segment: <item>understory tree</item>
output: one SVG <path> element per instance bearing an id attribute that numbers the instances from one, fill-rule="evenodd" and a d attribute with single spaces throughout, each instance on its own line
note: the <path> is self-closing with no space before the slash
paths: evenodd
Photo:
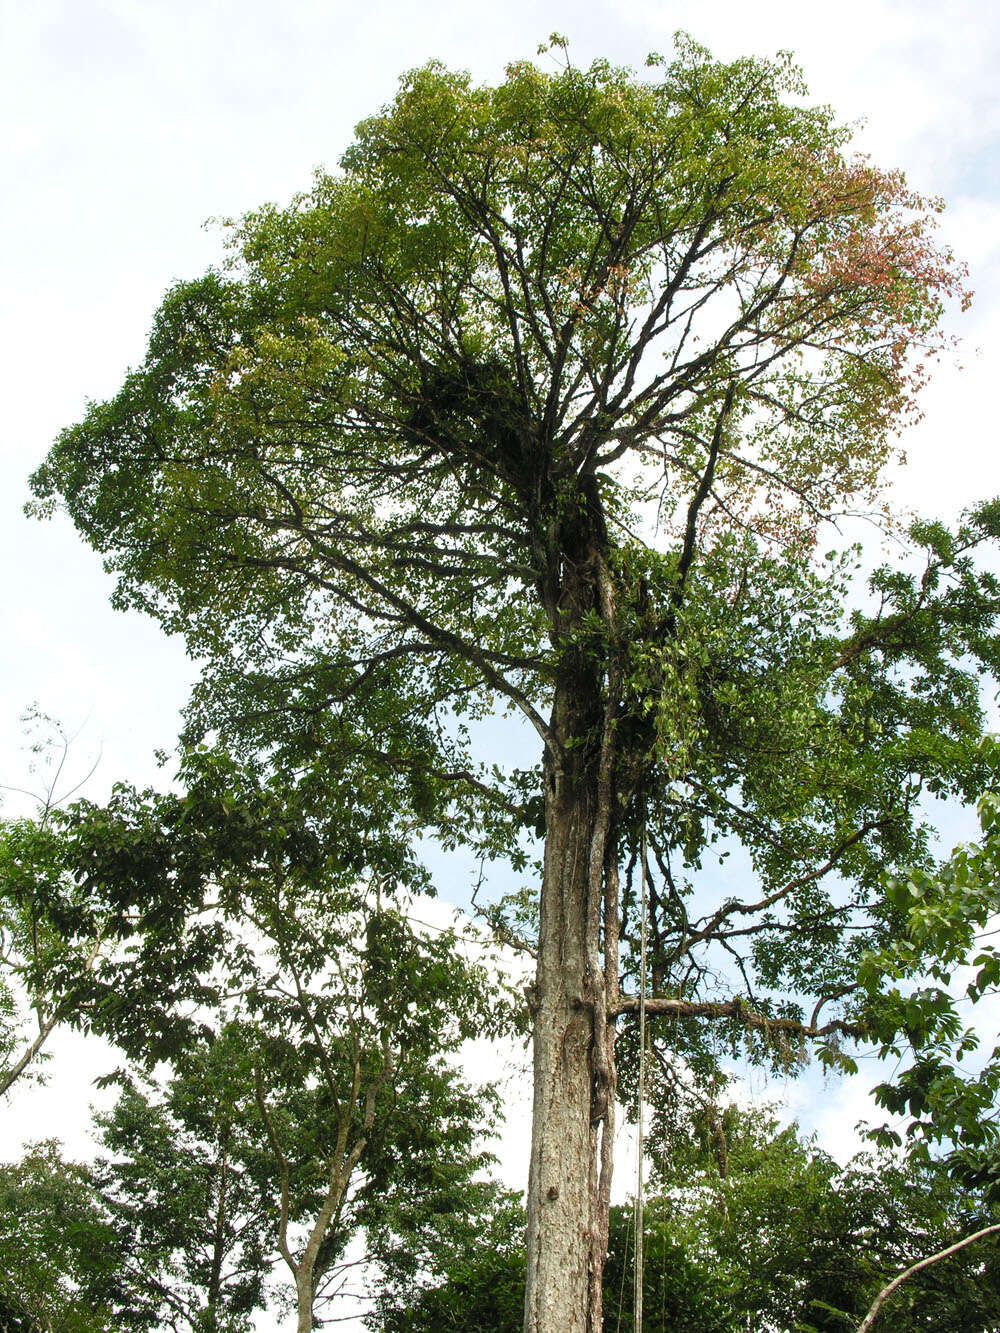
<path id="1" fill-rule="evenodd" d="M 849 136 L 827 109 L 810 107 L 788 60 L 718 62 L 684 39 L 671 63 L 653 57 L 647 81 L 599 60 L 586 70 L 514 64 L 496 87 L 434 64 L 405 76 L 395 102 L 361 125 L 340 166 L 287 207 L 266 207 L 232 224 L 228 266 L 170 290 L 157 314 L 145 362 L 58 441 L 32 482 L 41 512 L 60 501 L 118 577 L 117 603 L 151 611 L 206 665 L 188 716 L 191 739 L 214 730 L 232 747 L 305 770 L 350 810 L 350 773 L 420 827 L 531 872 L 537 855 L 537 974 L 529 999 L 534 1047 L 534 1112 L 527 1215 L 526 1333 L 598 1333 L 608 1238 L 619 1020 L 637 1010 L 639 906 L 647 883 L 650 997 L 661 1081 L 712 1074 L 731 1048 L 790 1067 L 814 1041 L 829 1062 L 847 1060 L 838 1045 L 868 1032 L 857 963 L 901 927 L 882 873 L 930 862 L 928 794 L 972 798 L 989 783 L 976 672 L 996 670 L 997 581 L 976 571 L 976 548 L 997 536 L 1000 512 L 983 506 L 954 532 L 930 523 L 911 530 L 909 551 L 852 594 L 848 558 L 822 559 L 831 519 L 846 511 L 882 512 L 879 481 L 933 354 L 944 300 L 963 300 L 961 268 L 932 239 L 934 204 L 847 149 Z M 482 746 L 484 718 L 516 712 L 533 735 L 523 762 L 505 771 Z M 622 1022 L 622 1053 L 635 1067 L 635 1025 Z"/>
<path id="2" fill-rule="evenodd" d="M 474 1088 L 455 1070 L 455 1056 L 465 1038 L 510 1029 L 509 991 L 489 964 L 493 950 L 483 938 L 459 942 L 452 925 L 425 927 L 411 920 L 415 890 L 426 882 L 403 841 L 369 815 L 349 833 L 331 786 L 237 765 L 223 752 L 198 752 L 186 760 L 184 794 L 161 795 L 120 787 L 104 807 L 81 802 L 65 811 L 62 837 L 82 890 L 119 929 L 145 903 L 142 933 L 90 981 L 83 1012 L 98 1011 L 131 1055 L 150 1067 L 165 1048 L 143 1042 L 127 1013 L 130 989 L 146 987 L 146 973 L 169 959 L 198 983 L 180 987 L 167 1055 L 174 1072 L 160 1095 L 129 1086 L 112 1114 L 101 1121 L 109 1157 L 100 1164 L 100 1179 L 126 1254 L 141 1255 L 161 1317 L 198 1333 L 243 1329 L 264 1299 L 264 1277 L 275 1262 L 288 1273 L 300 1333 L 310 1333 L 319 1308 L 343 1295 L 360 1261 L 347 1247 L 365 1232 L 369 1258 L 377 1258 L 376 1235 L 392 1236 L 453 1209 L 486 1159 L 480 1142 L 495 1106 L 490 1088 Z M 355 810 L 365 792 L 350 790 Z"/>
<path id="3" fill-rule="evenodd" d="M 701 1097 L 689 1101 L 686 1119 L 655 1154 L 643 1321 L 666 1330 L 684 1327 L 701 1330 L 701 1300 L 691 1300 L 682 1277 L 699 1245 L 709 1246 L 713 1261 L 695 1268 L 710 1274 L 708 1307 L 716 1312 L 703 1328 L 735 1333 L 749 1327 L 806 1333 L 853 1333 L 884 1286 L 902 1271 L 994 1221 L 997 1203 L 987 1190 L 957 1181 L 940 1159 L 907 1161 L 889 1152 L 861 1153 L 842 1165 L 791 1126 L 780 1127 L 767 1111 L 745 1111 Z M 941 1267 L 931 1267 L 902 1289 L 880 1327 L 903 1333 L 928 1328 L 952 1333 L 1000 1327 L 1000 1254 L 994 1241 L 987 1240 Z M 610 1265 L 608 1292 L 619 1282 L 625 1329 L 630 1326 L 632 1249 L 627 1243 L 617 1248 Z"/>
<path id="4" fill-rule="evenodd" d="M 63 872 L 57 827 L 60 807 L 88 780 L 73 781 L 66 773 L 70 752 L 70 739 L 55 721 L 34 708 L 23 716 L 32 757 L 28 774 L 39 781 L 40 789 L 32 791 L 2 783 L 0 791 L 13 792 L 34 802 L 33 815 L 0 820 L 0 1098 L 20 1082 L 40 1076 L 49 1037 L 59 1024 L 73 1019 L 76 1012 L 75 997 L 52 986 L 52 973 L 59 967 L 83 976 L 99 965 L 106 942 L 98 921 L 92 918 L 86 931 L 74 938 L 59 932 L 47 907 L 56 898 L 80 912 L 87 911 L 71 878 Z"/>
<path id="5" fill-rule="evenodd" d="M 905 1136 L 887 1124 L 871 1134 L 885 1148 L 902 1149 L 917 1163 L 942 1152 L 954 1176 L 969 1187 L 987 1190 L 994 1198 L 1000 1197 L 1000 1045 L 979 1052 L 983 1030 L 990 1030 L 971 1007 L 994 995 L 1000 982 L 1000 953 L 995 942 L 996 909 L 1000 896 L 1000 784 L 996 784 L 977 801 L 981 831 L 978 840 L 960 845 L 933 870 L 917 867 L 887 883 L 887 894 L 903 921 L 900 930 L 863 960 L 859 978 L 871 997 L 870 1032 L 882 1041 L 882 1054 L 903 1063 L 895 1077 L 875 1088 L 875 1099 L 905 1126 Z M 994 755 L 1000 743 L 992 734 L 982 741 L 982 751 Z"/>
<path id="6" fill-rule="evenodd" d="M 36 732 L 31 749 L 51 775 L 41 793 L 12 788 L 36 802 L 34 815 L 0 821 L 0 1095 L 13 1094 L 24 1081 L 43 1077 L 47 1041 L 59 1026 L 103 1035 L 134 1059 L 148 1066 L 179 1051 L 198 1033 L 197 1006 L 217 998 L 210 971 L 219 954 L 219 921 L 197 915 L 205 900 L 195 889 L 205 881 L 206 865 L 191 859 L 182 882 L 171 881 L 170 859 L 163 854 L 169 834 L 155 801 L 121 789 L 104 808 L 73 797 L 86 781 L 65 780 L 70 742 L 58 725 L 41 713 L 27 715 Z M 148 885 L 157 872 L 165 893 L 159 897 L 127 888 L 130 882 Z"/>
<path id="7" fill-rule="evenodd" d="M 18 1162 L 0 1164 L 0 1328 L 6 1333 L 127 1333 L 148 1333 L 156 1327 L 155 1308 L 145 1300 L 143 1290 L 132 1283 L 127 1260 L 119 1251 L 112 1218 L 99 1197 L 88 1168 L 62 1159 L 57 1143 L 31 1144 Z"/>
<path id="8" fill-rule="evenodd" d="M 271 1201 L 245 1162 L 255 1145 L 228 1067 L 232 1052 L 226 1042 L 216 1042 L 188 1054 L 185 1075 L 173 1075 L 162 1090 L 129 1078 L 113 1108 L 95 1119 L 104 1152 L 91 1171 L 113 1231 L 112 1249 L 127 1268 L 160 1327 L 192 1333 L 243 1333 L 252 1328 L 252 1313 L 266 1304 L 266 1280 L 274 1261 Z"/>

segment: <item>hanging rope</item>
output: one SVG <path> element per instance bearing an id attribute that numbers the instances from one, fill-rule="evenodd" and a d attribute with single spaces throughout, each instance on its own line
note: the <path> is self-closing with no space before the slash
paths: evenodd
<path id="1" fill-rule="evenodd" d="M 647 868 L 646 830 L 644 817 L 641 838 L 641 877 L 639 999 L 639 1056 L 638 1079 L 635 1214 L 634 1295 L 634 1333 L 642 1333 L 643 1305 L 643 1114 L 645 1083 L 646 970 L 648 893 Z"/>

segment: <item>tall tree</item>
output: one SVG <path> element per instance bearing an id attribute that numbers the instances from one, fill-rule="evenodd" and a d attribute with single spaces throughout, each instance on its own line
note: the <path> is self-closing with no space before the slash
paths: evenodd
<path id="1" fill-rule="evenodd" d="M 637 1003 L 621 994 L 622 907 L 637 896 L 621 875 L 649 842 L 660 1006 L 687 1048 L 707 1047 L 696 1020 L 784 1049 L 858 1030 L 847 1015 L 819 1022 L 819 1010 L 853 995 L 845 929 L 884 929 L 876 865 L 921 854 L 920 786 L 969 788 L 968 740 L 979 725 L 974 692 L 956 659 L 968 651 L 997 662 L 988 627 L 997 602 L 962 551 L 997 529 L 993 510 L 956 536 L 924 530 L 925 576 L 885 572 L 879 610 L 846 623 L 836 572 L 811 569 L 814 535 L 831 512 L 873 504 L 895 430 L 912 409 L 946 296 L 962 297 L 962 270 L 932 242 L 932 203 L 846 149 L 848 135 L 825 109 L 809 108 L 788 60 L 719 62 L 685 39 L 671 64 L 655 58 L 649 82 L 604 62 L 547 73 L 521 62 L 494 88 L 433 64 L 404 77 L 396 102 L 362 125 L 337 174 L 320 173 L 310 194 L 233 225 L 230 269 L 172 289 L 157 315 L 147 359 L 116 396 L 64 433 L 33 481 L 42 511 L 58 497 L 119 576 L 118 601 L 153 611 L 208 664 L 190 718 L 273 753 L 324 742 L 337 767 L 352 761 L 443 834 L 524 859 L 526 829 L 544 835 L 536 981 L 531 998 L 535 1078 L 525 1319 L 527 1333 L 597 1333 L 608 1236 L 618 1017 Z M 477 762 L 465 724 L 498 709 L 518 710 L 537 735 L 542 761 L 505 775 Z M 747 880 L 692 909 L 685 879 L 718 829 L 747 842 Z M 825 886 L 833 871 L 853 886 L 842 903 Z"/>

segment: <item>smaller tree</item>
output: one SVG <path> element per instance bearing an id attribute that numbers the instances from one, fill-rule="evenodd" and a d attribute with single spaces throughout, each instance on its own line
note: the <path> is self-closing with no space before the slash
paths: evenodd
<path id="1" fill-rule="evenodd" d="M 101 1157 L 94 1166 L 95 1176 L 114 1228 L 117 1245 L 162 1325 L 198 1333 L 244 1333 L 252 1327 L 251 1313 L 265 1305 L 265 1278 L 272 1264 L 269 1203 L 246 1166 L 246 1156 L 254 1151 L 239 1096 L 227 1069 L 231 1051 L 226 1041 L 191 1051 L 183 1074 L 173 1076 L 162 1091 L 128 1082 L 111 1112 L 97 1117 L 102 1143 L 112 1156 Z"/>
<path id="2" fill-rule="evenodd" d="M 6 1094 L 20 1079 L 37 1075 L 50 1033 L 73 1013 L 73 997 L 57 994 L 51 980 L 56 968 L 87 974 L 97 963 L 104 943 L 99 923 L 93 922 L 84 939 L 69 939 L 56 929 L 46 906 L 59 898 L 79 908 L 79 898 L 63 872 L 57 828 L 60 805 L 76 792 L 94 770 L 75 782 L 65 777 L 71 741 L 58 723 L 35 708 L 23 716 L 32 755 L 30 772 L 43 777 L 40 791 L 4 786 L 34 801 L 34 817 L 0 821 L 0 1095 Z"/>
<path id="3" fill-rule="evenodd" d="M 346 917 L 317 920 L 293 938 L 286 928 L 291 909 L 301 930 L 300 905 L 286 910 L 277 947 L 281 967 L 245 992 L 246 1017 L 232 1037 L 240 1047 L 265 1143 L 258 1168 L 275 1201 L 277 1248 L 295 1283 L 299 1333 L 310 1333 L 317 1305 L 347 1291 L 358 1258 L 348 1251 L 349 1240 L 363 1230 L 369 1234 L 368 1258 L 376 1259 L 400 1233 L 415 1238 L 440 1214 L 463 1206 L 461 1194 L 485 1159 L 476 1147 L 492 1098 L 467 1086 L 446 1059 L 492 1018 L 487 974 L 463 962 L 449 933 L 434 937 L 415 932 L 400 911 L 359 895 Z"/>
<path id="4" fill-rule="evenodd" d="M 394 1247 L 383 1246 L 376 1302 L 367 1319 L 368 1326 L 379 1333 L 492 1333 L 518 1333 L 522 1323 L 525 1281 L 524 1236 L 525 1212 L 519 1197 L 489 1181 L 466 1191 L 462 1207 L 438 1218 L 438 1225 L 424 1230 L 419 1243 L 401 1243 Z"/>
<path id="5" fill-rule="evenodd" d="M 0 1327 L 7 1333 L 138 1333 L 156 1328 L 153 1310 L 133 1284 L 118 1247 L 115 1229 L 85 1167 L 62 1160 L 57 1143 L 49 1141 L 31 1146 L 18 1163 L 0 1166 Z"/>
<path id="6" fill-rule="evenodd" d="M 902 926 L 896 938 L 865 956 L 860 975 L 868 993 L 870 1031 L 882 1044 L 881 1053 L 903 1062 L 902 1072 L 876 1089 L 876 1100 L 891 1113 L 908 1118 L 907 1149 L 919 1160 L 925 1160 L 936 1145 L 947 1145 L 951 1166 L 966 1183 L 997 1189 L 1000 1167 L 1000 1044 L 977 1060 L 981 1031 L 966 1007 L 994 993 L 1000 983 L 1000 951 L 992 938 L 1000 888 L 1000 792 L 990 789 L 977 802 L 982 835 L 977 842 L 960 845 L 939 867 L 916 868 L 888 880 L 887 892 Z M 898 1131 L 884 1126 L 873 1134 L 881 1143 L 898 1148 L 904 1142 Z M 1000 753 L 1000 739 L 987 735 L 979 745 L 983 755 L 993 759 Z"/>
<path id="7" fill-rule="evenodd" d="M 465 1038 L 499 1029 L 511 1016 L 505 988 L 483 960 L 471 961 L 452 928 L 423 928 L 410 920 L 411 891 L 427 886 L 400 827 L 393 827 L 352 787 L 347 810 L 331 799 L 331 786 L 274 764 L 267 775 L 220 752 L 188 755 L 184 796 L 160 796 L 119 788 L 106 808 L 79 805 L 68 816 L 66 834 L 91 898 L 104 902 L 120 933 L 136 919 L 136 941 L 115 958 L 115 971 L 94 979 L 86 1008 L 117 1034 L 126 1049 L 150 1062 L 167 1050 L 177 1078 L 167 1096 L 197 1105 L 224 1107 L 233 1127 L 229 1148 L 270 1209 L 269 1237 L 293 1280 L 300 1333 L 311 1330 L 317 1305 L 343 1291 L 357 1260 L 346 1252 L 352 1236 L 419 1231 L 419 1218 L 457 1207 L 456 1192 L 484 1160 L 476 1145 L 493 1097 L 463 1083 L 453 1059 Z M 173 976 L 157 1015 L 173 1044 L 147 1041 L 129 1006 L 129 993 L 152 994 L 165 969 Z M 194 1260 L 185 1257 L 182 1278 L 191 1286 Z M 207 1269 L 193 1282 L 205 1298 Z"/>
<path id="8" fill-rule="evenodd" d="M 644 1324 L 671 1333 L 741 1333 L 748 1328 L 806 1333 L 848 1333 L 857 1328 L 879 1291 L 896 1272 L 966 1233 L 991 1215 L 988 1199 L 952 1179 L 941 1162 L 901 1162 L 888 1154 L 856 1156 L 844 1167 L 791 1126 L 781 1127 L 768 1111 L 745 1111 L 703 1100 L 690 1104 L 667 1152 L 655 1160 L 655 1189 L 646 1217 Z M 923 1273 L 894 1311 L 893 1333 L 912 1333 L 931 1327 L 940 1333 L 1000 1327 L 1000 1264 L 980 1251 L 955 1262 L 953 1269 Z M 609 1262 L 607 1307 L 613 1312 L 612 1284 L 620 1284 L 622 1330 L 631 1329 L 632 1251 L 628 1244 L 615 1249 Z"/>
<path id="9" fill-rule="evenodd" d="M 220 948 L 219 922 L 197 914 L 205 903 L 198 896 L 207 871 L 199 849 L 192 845 L 197 829 L 171 826 L 185 806 L 176 801 L 172 810 L 125 786 L 116 787 L 106 806 L 72 798 L 86 781 L 64 781 L 71 740 L 56 722 L 37 711 L 25 717 L 40 738 L 32 740 L 35 768 L 50 771 L 41 792 L 22 791 L 37 803 L 35 816 L 0 821 L 0 1096 L 10 1091 L 19 1080 L 38 1076 L 50 1035 L 60 1024 L 108 1037 L 132 1058 L 149 1066 L 188 1045 L 197 1031 L 197 1006 L 218 998 L 209 977 Z M 179 855 L 168 855 L 165 844 L 176 837 Z"/>

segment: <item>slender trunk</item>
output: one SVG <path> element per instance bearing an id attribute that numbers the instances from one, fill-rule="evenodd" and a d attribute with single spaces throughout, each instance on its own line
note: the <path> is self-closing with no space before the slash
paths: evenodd
<path id="1" fill-rule="evenodd" d="M 321 1208 L 305 1245 L 299 1262 L 291 1265 L 295 1280 L 298 1318 L 297 1333 L 311 1333 L 313 1326 L 313 1309 L 315 1288 L 324 1271 L 323 1266 L 317 1273 L 317 1263 L 332 1220 L 337 1213 L 343 1198 L 350 1172 L 364 1146 L 362 1139 L 352 1156 L 351 1166 L 347 1171 L 343 1171 L 343 1161 L 341 1157 L 341 1169 L 331 1172 L 331 1182 Z"/>
<path id="2" fill-rule="evenodd" d="M 38 1032 L 36 1036 L 13 1065 L 0 1073 L 0 1096 L 4 1095 L 24 1072 L 40 1052 L 48 1038 L 62 1017 L 65 1004 L 54 1009 L 49 1015 L 45 1016 L 42 998 L 37 994 L 31 1006 L 36 1015 Z M 104 938 L 100 937 L 93 943 L 85 963 L 85 973 L 94 970 Z"/>
<path id="3" fill-rule="evenodd" d="M 221 1135 L 216 1206 L 216 1213 L 210 1274 L 207 1293 L 208 1327 L 215 1330 L 218 1320 L 218 1309 L 221 1297 L 222 1271 L 226 1247 L 228 1177 L 229 1172 L 228 1149 L 231 1134 L 230 1127 L 226 1125 Z"/>
<path id="4" fill-rule="evenodd" d="M 981 1238 L 1000 1232 L 1000 1224 L 992 1224 L 915 1263 L 898 1275 L 880 1291 L 861 1324 L 858 1326 L 857 1333 L 869 1333 L 875 1322 L 879 1312 L 885 1301 L 903 1282 L 920 1271 L 952 1255 Z"/>
<path id="5" fill-rule="evenodd" d="M 37 1056 L 56 1024 L 56 1020 L 54 1016 L 41 1023 L 39 1032 L 32 1042 L 28 1045 L 19 1058 L 10 1068 L 0 1073 L 0 1096 L 5 1094 Z"/>

